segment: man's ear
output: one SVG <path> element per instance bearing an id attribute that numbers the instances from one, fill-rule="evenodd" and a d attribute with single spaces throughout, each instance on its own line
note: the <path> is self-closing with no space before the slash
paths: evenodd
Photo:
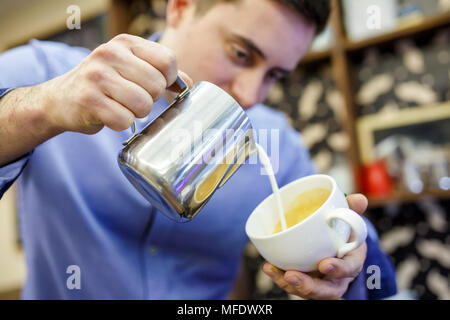
<path id="1" fill-rule="evenodd" d="M 192 9 L 191 7 L 195 5 L 195 0 L 169 0 L 167 5 L 166 16 L 166 22 L 169 27 L 171 27 L 175 28 L 179 25 L 183 18 L 190 9 Z"/>

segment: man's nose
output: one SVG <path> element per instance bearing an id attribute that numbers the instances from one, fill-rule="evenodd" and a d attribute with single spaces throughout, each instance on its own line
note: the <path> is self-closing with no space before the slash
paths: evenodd
<path id="1" fill-rule="evenodd" d="M 230 93 L 237 102 L 244 108 L 249 108 L 260 102 L 259 99 L 260 95 L 260 91 L 261 81 L 260 77 L 253 75 L 242 75 L 233 80 L 230 90 Z"/>

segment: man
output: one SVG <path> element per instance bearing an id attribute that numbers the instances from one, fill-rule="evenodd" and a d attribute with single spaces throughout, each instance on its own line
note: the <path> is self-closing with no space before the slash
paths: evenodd
<path id="1" fill-rule="evenodd" d="M 245 165 L 217 192 L 194 220 L 186 224 L 174 223 L 158 212 L 133 188 L 118 169 L 116 158 L 122 142 L 130 136 L 128 129 L 137 116 L 139 131 L 168 105 L 166 90 L 175 81 L 179 67 L 187 73 L 179 73 L 190 85 L 201 80 L 211 81 L 224 89 L 247 109 L 254 128 L 280 130 L 280 168 L 276 176 L 280 186 L 316 171 L 297 133 L 288 126 L 283 116 L 261 105 L 273 83 L 293 70 L 307 51 L 315 35 L 325 24 L 329 9 L 328 1 L 248 0 L 222 1 L 200 0 L 170 0 L 167 11 L 167 28 L 161 38 L 153 37 L 152 41 L 121 34 L 92 52 L 55 43 L 31 41 L 28 45 L 5 52 L 0 58 L 0 88 L 4 88 L 0 104 L 0 186 L 3 192 L 18 176 L 20 224 L 28 271 L 22 298 L 167 299 L 224 299 L 231 292 L 242 252 L 248 240 L 244 232 L 244 224 L 251 211 L 271 192 L 267 177 L 259 175 L 259 166 Z M 372 246 L 363 245 L 342 259 L 325 259 L 319 264 L 320 275 L 272 269 L 268 263 L 264 269 L 278 285 L 288 292 L 305 298 L 320 299 L 340 298 L 351 284 L 363 294 L 352 297 L 367 297 L 365 284 L 354 280 L 363 268 L 367 249 L 375 251 L 366 259 L 382 257 L 374 242 Z M 348 198 L 351 207 L 361 214 L 368 202 L 363 196 L 355 195 Z M 67 270 L 80 270 L 80 285 L 70 285 Z M 388 267 L 381 271 L 388 276 L 391 271 Z"/>

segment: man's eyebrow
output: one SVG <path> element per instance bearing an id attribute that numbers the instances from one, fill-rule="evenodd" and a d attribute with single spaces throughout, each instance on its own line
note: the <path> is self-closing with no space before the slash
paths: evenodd
<path id="1" fill-rule="evenodd" d="M 265 59 L 266 59 L 266 57 L 262 50 L 258 48 L 254 42 L 249 39 L 244 37 L 237 34 L 233 34 L 232 36 L 237 40 L 241 42 L 251 50 L 253 51 L 262 58 Z"/>
<path id="2" fill-rule="evenodd" d="M 266 57 L 262 50 L 258 48 L 258 47 L 254 42 L 249 39 L 244 37 L 237 34 L 233 34 L 232 36 L 237 40 L 243 43 L 249 49 L 254 52 L 261 57 L 261 58 L 266 59 Z M 289 75 L 292 71 L 278 67 L 271 70 L 275 71 L 280 73 L 285 77 Z"/>

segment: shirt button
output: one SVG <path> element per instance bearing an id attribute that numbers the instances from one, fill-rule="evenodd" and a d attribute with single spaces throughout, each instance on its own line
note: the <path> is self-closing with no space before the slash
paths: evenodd
<path id="1" fill-rule="evenodd" d="M 149 251 L 151 255 L 156 255 L 158 250 L 157 250 L 156 246 L 150 246 Z"/>

